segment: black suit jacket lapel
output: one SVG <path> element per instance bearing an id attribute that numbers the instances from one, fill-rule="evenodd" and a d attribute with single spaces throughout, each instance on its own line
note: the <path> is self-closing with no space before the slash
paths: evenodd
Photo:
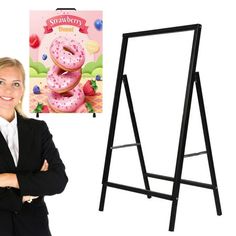
<path id="1" fill-rule="evenodd" d="M 13 171 L 14 173 L 15 169 L 15 166 L 13 158 L 9 148 L 8 149 L 8 145 L 1 132 L 0 133 L 0 153 L 1 167 L 4 166 L 4 167 L 1 171 L 9 172 Z"/>
<path id="2" fill-rule="evenodd" d="M 24 166 L 24 163 L 27 163 L 27 158 L 31 157 L 30 156 L 32 146 L 33 134 L 33 127 L 30 126 L 27 118 L 22 117 L 21 115 L 17 114 L 17 121 L 18 131 L 19 149 L 19 158 L 18 162 L 17 169 L 21 169 L 22 166 Z"/>

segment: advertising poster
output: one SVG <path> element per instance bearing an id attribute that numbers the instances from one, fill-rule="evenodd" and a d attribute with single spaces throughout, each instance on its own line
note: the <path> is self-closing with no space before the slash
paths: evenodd
<path id="1" fill-rule="evenodd" d="M 30 34 L 29 38 L 30 54 L 29 72 L 30 78 L 30 112 L 35 113 L 102 113 L 102 107 L 103 62 L 102 57 L 102 11 L 96 11 L 55 10 L 57 11 L 30 11 Z"/>

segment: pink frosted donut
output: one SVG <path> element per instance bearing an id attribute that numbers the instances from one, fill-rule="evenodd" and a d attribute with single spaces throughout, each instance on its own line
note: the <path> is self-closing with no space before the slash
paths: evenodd
<path id="1" fill-rule="evenodd" d="M 87 113 L 88 111 L 87 106 L 86 108 L 86 103 L 83 103 L 82 105 L 78 107 L 78 109 L 74 112 L 79 113 Z"/>
<path id="2" fill-rule="evenodd" d="M 50 54 L 52 59 L 55 64 L 61 68 L 66 71 L 74 71 L 80 69 L 83 64 L 84 64 L 85 58 L 84 50 L 80 43 L 75 41 L 76 40 L 66 38 L 64 37 L 59 37 L 55 39 L 54 40 L 50 47 Z"/>
<path id="3" fill-rule="evenodd" d="M 59 112 L 73 112 L 77 110 L 79 106 L 83 104 L 84 102 L 85 97 L 83 91 L 80 87 L 80 85 L 77 85 L 75 88 L 65 93 L 62 93 L 60 94 L 53 91 L 48 95 L 48 102 L 50 106 L 54 111 Z"/>
<path id="4" fill-rule="evenodd" d="M 59 93 L 63 93 L 68 91 L 74 88 L 79 82 L 81 78 L 81 69 L 77 71 L 71 72 L 66 72 L 62 70 L 62 69 L 55 65 L 48 71 L 47 81 L 48 87 L 55 92 Z"/>

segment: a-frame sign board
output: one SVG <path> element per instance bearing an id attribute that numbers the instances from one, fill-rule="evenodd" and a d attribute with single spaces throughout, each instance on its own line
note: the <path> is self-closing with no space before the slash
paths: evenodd
<path id="1" fill-rule="evenodd" d="M 177 207 L 179 195 L 180 184 L 186 184 L 213 190 L 217 214 L 218 215 L 222 214 L 216 178 L 212 154 L 205 111 L 200 80 L 199 74 L 196 70 L 198 52 L 201 30 L 201 24 L 190 25 L 159 29 L 146 31 L 127 33 L 123 34 L 119 65 L 118 71 L 114 98 L 110 126 L 105 161 L 102 184 L 102 189 L 99 210 L 103 212 L 107 187 L 111 187 L 134 192 L 144 194 L 150 199 L 151 196 L 166 199 L 172 201 L 171 216 L 170 215 L 169 231 L 174 231 Z M 128 81 L 127 75 L 123 75 L 127 48 L 129 38 L 155 35 L 160 34 L 165 34 L 179 32 L 183 32 L 186 31 L 193 31 L 193 39 L 191 55 L 188 76 L 181 126 L 175 171 L 174 177 L 160 175 L 149 173 L 146 170 L 139 134 L 134 111 Z M 136 146 L 138 153 L 142 171 L 144 181 L 145 189 L 138 188 L 111 182 L 108 181 L 112 153 L 113 149 L 129 147 L 131 146 Z M 197 96 L 201 118 L 206 150 L 197 153 L 185 154 L 186 139 L 187 135 L 193 89 L 196 85 Z M 122 85 L 123 82 L 127 98 L 136 143 L 128 144 L 117 146 L 113 146 L 120 96 Z M 181 177 L 183 167 L 184 157 L 206 154 L 208 160 L 211 179 L 211 184 L 182 179 Z M 166 194 L 152 191 L 151 192 L 148 177 L 165 180 L 173 182 L 172 194 Z"/>

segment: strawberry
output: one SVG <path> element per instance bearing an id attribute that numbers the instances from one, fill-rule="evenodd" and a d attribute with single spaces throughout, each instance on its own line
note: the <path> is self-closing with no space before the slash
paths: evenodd
<path id="1" fill-rule="evenodd" d="M 30 47 L 34 48 L 34 49 L 39 47 L 40 43 L 40 39 L 39 39 L 38 35 L 34 34 L 32 34 L 29 39 Z"/>
<path id="2" fill-rule="evenodd" d="M 43 105 L 42 112 L 43 113 L 49 113 L 49 109 L 47 105 Z"/>
<path id="3" fill-rule="evenodd" d="M 89 80 L 84 84 L 83 91 L 86 96 L 94 96 L 98 87 L 95 80 Z"/>
<path id="4" fill-rule="evenodd" d="M 38 103 L 36 107 L 33 112 L 38 113 L 49 113 L 49 109 L 47 105 L 43 105 L 43 103 Z"/>

